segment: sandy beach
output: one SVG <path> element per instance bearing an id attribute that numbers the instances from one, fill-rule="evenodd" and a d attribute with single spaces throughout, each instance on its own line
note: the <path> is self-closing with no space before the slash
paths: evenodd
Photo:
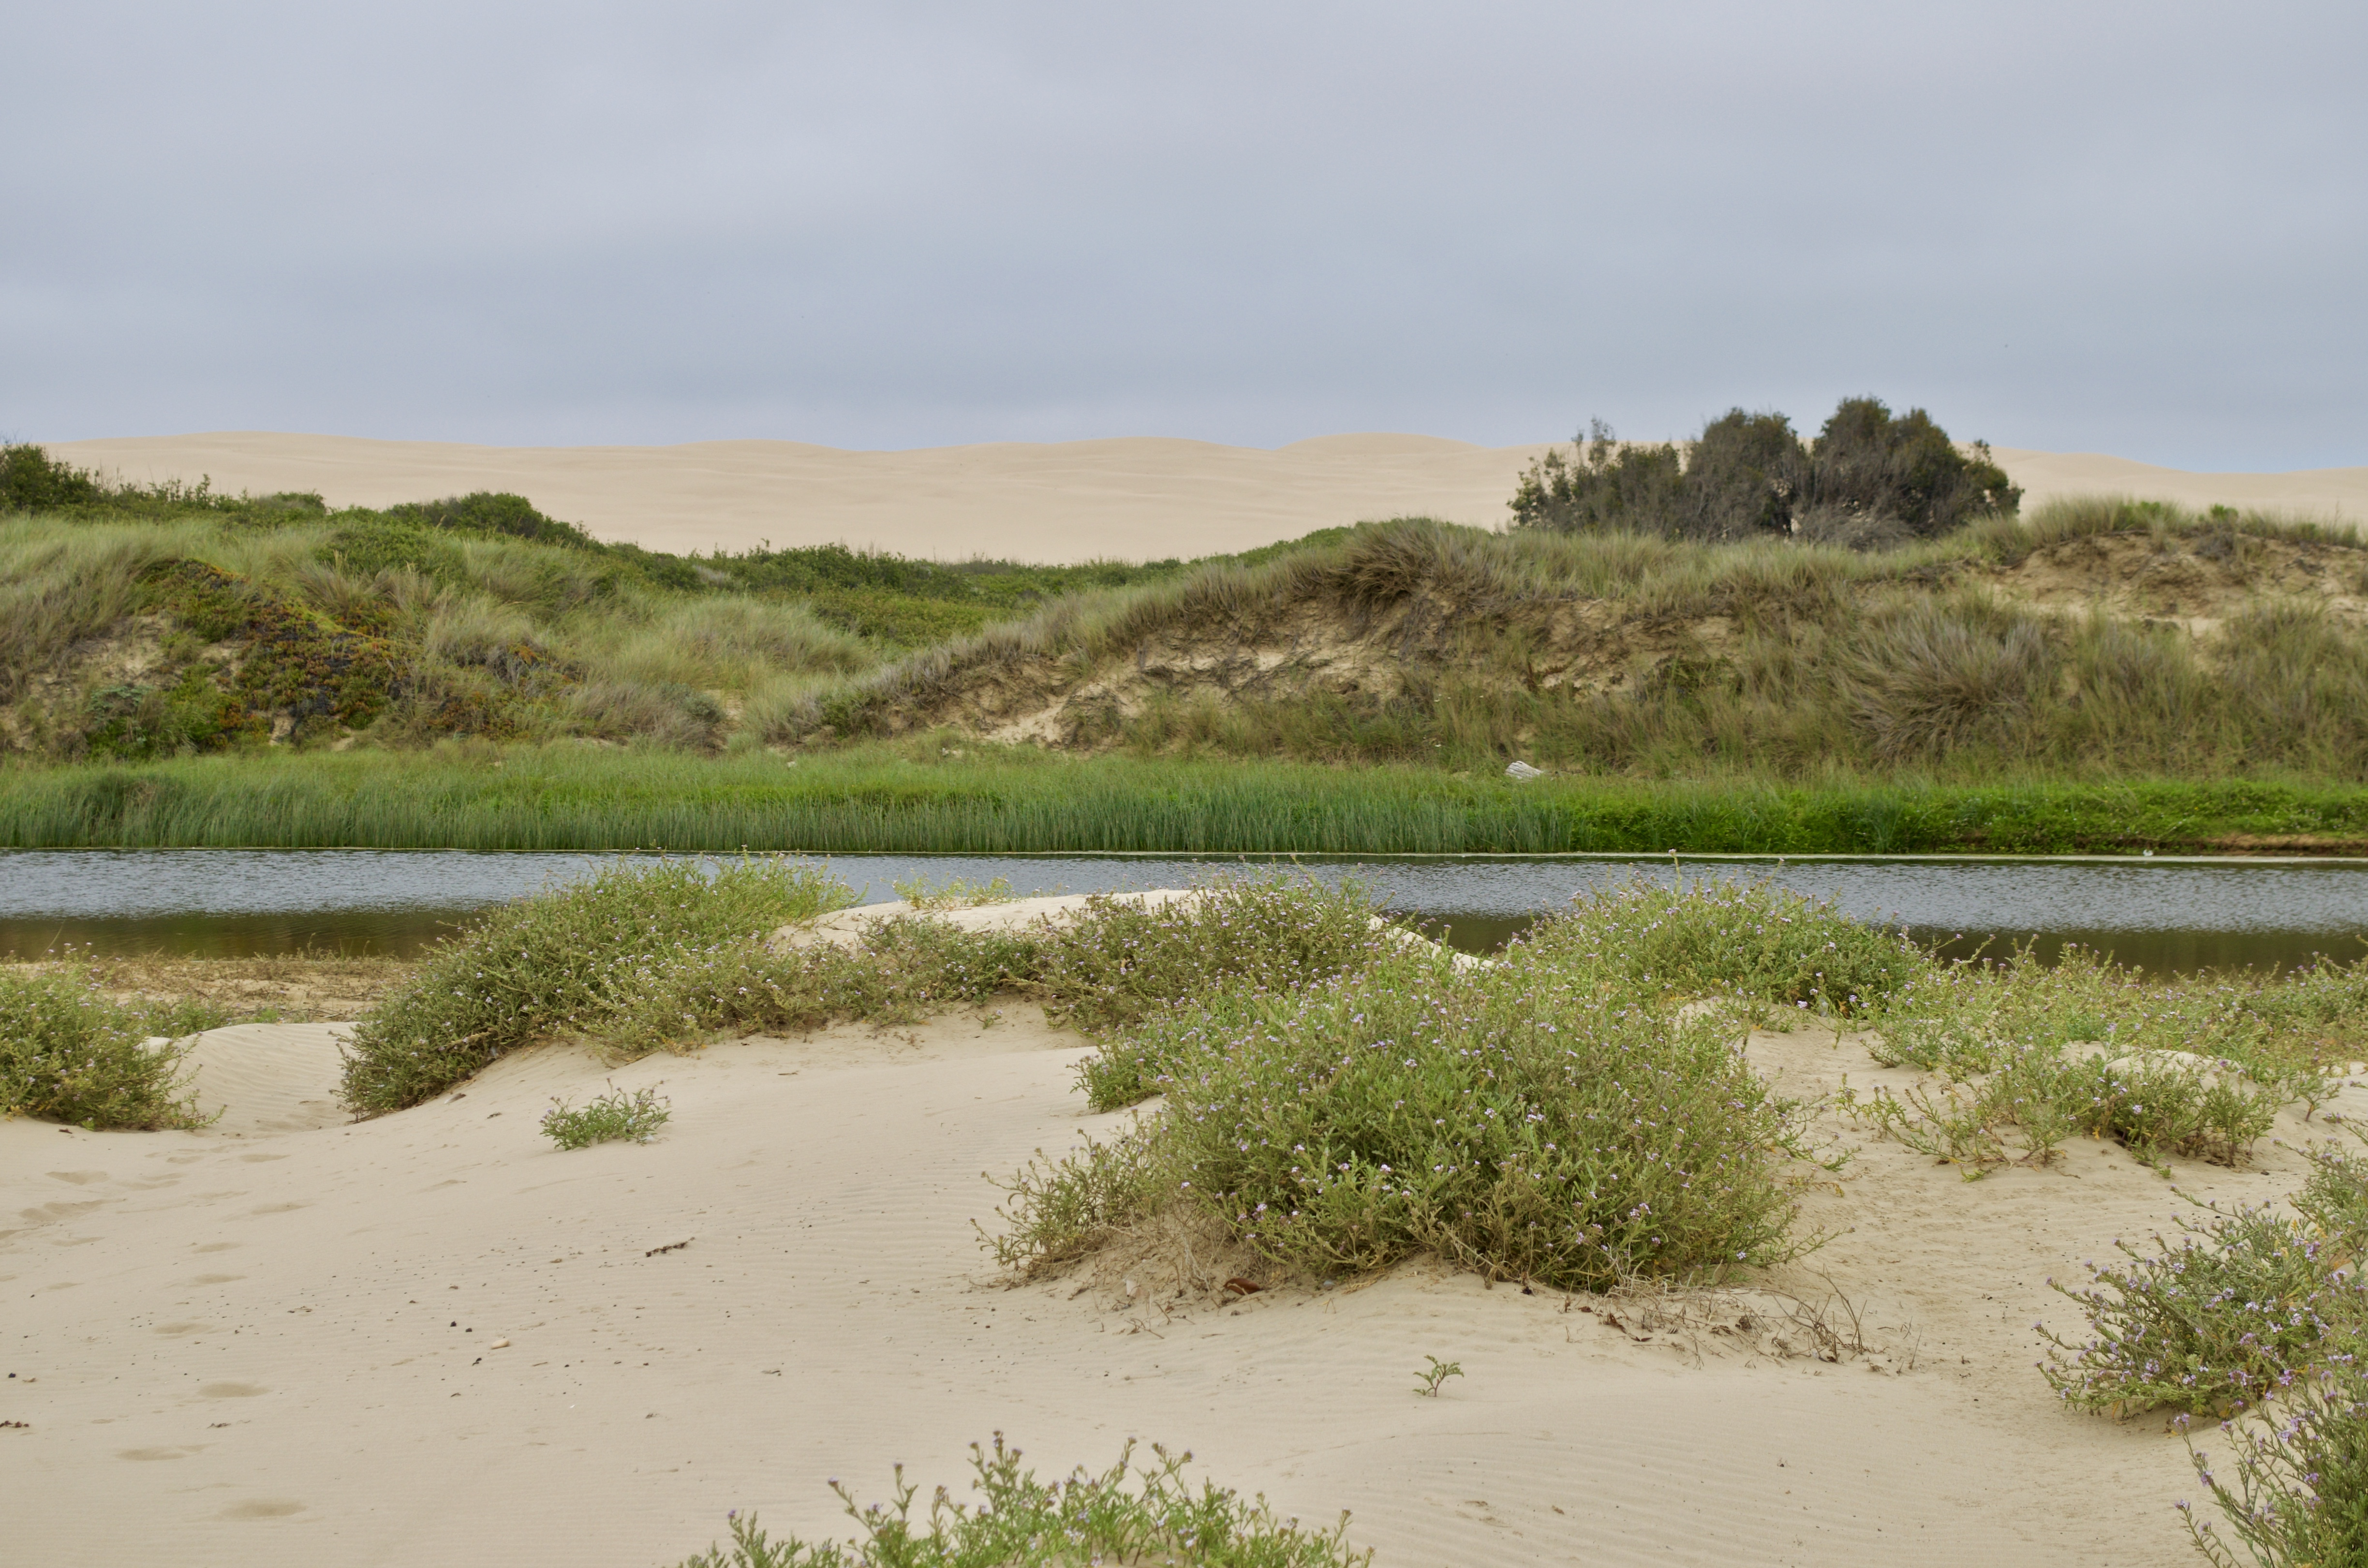
<path id="1" fill-rule="evenodd" d="M 2183 1210 L 2172 1186 L 2109 1145 L 2078 1144 L 2052 1169 L 2007 1168 L 1978 1183 L 1882 1142 L 1808 1197 L 1804 1221 L 1831 1242 L 1771 1279 L 1862 1342 L 1826 1360 L 1800 1332 L 1786 1350 L 1704 1316 L 1687 1326 L 1415 1263 L 1360 1287 L 1271 1289 L 1234 1304 L 1126 1301 L 1076 1277 L 1010 1289 L 977 1247 L 997 1194 L 980 1177 L 1121 1122 L 1087 1115 L 1069 1079 L 1085 1042 L 1014 1003 L 1000 1016 L 735 1042 L 607 1071 L 573 1046 L 523 1051 L 431 1105 L 357 1125 L 335 1110 L 336 1026 L 244 1026 L 206 1038 L 199 1090 L 227 1114 L 203 1133 L 94 1133 L 23 1120 L 0 1123 L 0 1288 L 9 1292 L 0 1428 L 0 1503 L 24 1561 L 109 1562 L 160 1552 L 176 1564 L 669 1563 L 707 1544 L 736 1506 L 803 1534 L 840 1529 L 832 1476 L 877 1499 L 899 1460 L 924 1486 L 966 1480 L 965 1445 L 1002 1430 L 1048 1471 L 1108 1463 L 1129 1435 L 1192 1449 L 1212 1476 L 1309 1518 L 1354 1510 L 1353 1538 L 1384 1563 L 2163 1564 L 2187 1552 L 2170 1501 L 2193 1491 L 2184 1450 L 2158 1415 L 2123 1425 L 2063 1410 L 2034 1370 L 2033 1321 L 2078 1322 L 2045 1282 Z M 535 1129 L 552 1095 L 581 1100 L 603 1083 L 663 1085 L 675 1115 L 655 1143 L 556 1152 Z M 1890 1081 L 1854 1043 L 1807 1033 L 1753 1037 L 1754 1065 L 1792 1093 Z M 2223 1201 L 2290 1189 L 2299 1162 L 2266 1140 L 2250 1172 L 2179 1163 L 2176 1186 Z M 1411 1394 L 1412 1373 L 1432 1354 L 1466 1369 L 1436 1401 Z"/>
<path id="2" fill-rule="evenodd" d="M 602 538 L 677 551 L 843 543 L 926 558 L 992 557 L 1056 564 L 1096 559 L 1152 560 L 1240 551 L 1360 520 L 1417 515 L 1486 526 L 1502 525 L 1519 474 L 1546 446 L 1483 447 L 1419 435 L 1366 434 L 1321 437 L 1270 450 L 1161 437 L 967 446 L 898 451 L 851 451 L 785 441 L 716 441 L 666 447 L 509 448 L 255 432 L 59 442 L 50 449 L 63 460 L 138 483 L 210 476 L 218 491 L 319 491 L 334 505 L 382 505 L 484 490 L 513 491 Z M 2349 519 L 2368 517 L 2368 466 L 2278 474 L 2196 474 L 2101 456 L 2000 449 L 1996 455 L 2032 505 L 2063 494 L 2121 494 Z"/>

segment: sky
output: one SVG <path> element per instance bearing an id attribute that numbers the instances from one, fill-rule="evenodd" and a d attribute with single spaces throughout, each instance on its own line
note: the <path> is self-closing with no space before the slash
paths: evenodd
<path id="1" fill-rule="evenodd" d="M 1780 410 L 1810 429 L 1849 394 L 1926 407 L 1956 437 L 2210 471 L 2368 464 L 2368 6 L 2347 3 L 1504 4 L 740 3 L 19 0 L 0 117 L 0 437 L 38 441 L 242 428 L 544 446 L 769 437 L 864 449 L 1152 434 L 1263 447 L 1350 430 L 1407 430 L 1492 445 L 1564 438 L 1595 416 L 1633 437 L 1681 437 L 1731 406 Z"/>

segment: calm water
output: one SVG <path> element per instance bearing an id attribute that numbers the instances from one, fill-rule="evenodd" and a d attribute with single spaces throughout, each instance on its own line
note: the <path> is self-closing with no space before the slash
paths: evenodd
<path id="1" fill-rule="evenodd" d="M 2368 864 L 2290 862 L 1775 861 L 1633 859 L 1505 858 L 1307 860 L 1303 869 L 1330 883 L 1352 877 L 1461 947 L 1483 951 L 1580 892 L 1637 878 L 1765 879 L 1961 950 L 2037 937 L 2043 957 L 2072 941 L 2110 949 L 2127 961 L 2163 970 L 2299 963 L 2322 951 L 2349 960 L 2368 949 Z M 269 851 L 0 851 L 0 951 L 28 957 L 70 942 L 107 952 L 163 950 L 224 956 L 313 948 L 408 954 L 486 906 L 589 874 L 604 858 L 586 855 L 355 850 Z M 894 881 L 1007 879 L 1017 893 L 1110 892 L 1191 884 L 1244 866 L 1231 859 L 854 856 L 829 862 L 866 903 L 893 899 Z"/>

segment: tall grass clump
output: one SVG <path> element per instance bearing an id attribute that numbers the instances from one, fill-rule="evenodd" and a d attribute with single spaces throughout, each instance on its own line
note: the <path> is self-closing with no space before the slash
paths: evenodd
<path id="1" fill-rule="evenodd" d="M 710 867 L 684 862 L 610 865 L 587 881 L 507 904 L 429 952 L 418 971 L 359 1025 L 345 1045 L 343 1096 L 357 1115 L 378 1115 L 422 1102 L 541 1034 L 594 1031 L 639 1000 L 633 958 L 745 938 L 843 906 L 852 893 L 823 869 L 767 858 Z"/>
<path id="2" fill-rule="evenodd" d="M 30 1118 L 99 1129 L 149 1130 L 203 1127 L 208 1121 L 180 1074 L 193 1034 L 226 1024 L 227 1013 L 207 1004 L 188 1002 L 149 1006 L 115 1002 L 102 994 L 89 974 L 69 968 L 46 973 L 0 974 L 0 1116 Z"/>
<path id="3" fill-rule="evenodd" d="M 1372 1556 L 1346 1546 L 1347 1513 L 1331 1530 L 1314 1530 L 1276 1516 L 1261 1496 L 1249 1502 L 1205 1479 L 1196 1492 L 1181 1474 L 1192 1457 L 1153 1445 L 1156 1463 L 1129 1471 L 1136 1444 L 1130 1438 L 1112 1468 L 1098 1474 L 1080 1467 L 1064 1479 L 1041 1482 L 997 1433 L 991 1452 L 972 1446 L 976 1506 L 957 1504 L 942 1485 L 935 1490 L 925 1519 L 912 1514 L 918 1489 L 897 1465 L 891 1501 L 863 1507 L 839 1482 L 831 1483 L 862 1534 L 848 1541 L 772 1540 L 755 1517 L 730 1516 L 733 1541 L 686 1560 L 679 1568 L 1087 1568 L 1090 1564 L 1174 1564 L 1198 1568 L 1362 1568 Z"/>

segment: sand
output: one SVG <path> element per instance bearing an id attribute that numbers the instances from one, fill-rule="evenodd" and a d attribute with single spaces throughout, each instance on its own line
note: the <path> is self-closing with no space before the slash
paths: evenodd
<path id="1" fill-rule="evenodd" d="M 1360 520 L 1411 514 L 1500 526 L 1520 473 L 1545 446 L 1482 447 L 1418 435 L 1367 434 L 1318 437 L 1271 450 L 1159 437 L 972 446 L 883 452 L 849 451 L 785 441 L 717 441 L 666 447 L 507 448 L 254 432 L 61 442 L 51 449 L 63 460 L 138 483 L 210 475 L 220 491 L 318 490 L 335 505 L 381 505 L 488 489 L 524 493 L 551 515 L 583 524 L 599 537 L 677 551 L 845 543 L 920 557 L 1071 562 L 1098 558 L 1149 560 L 1235 551 Z M 1998 458 L 2034 504 L 2053 494 L 2109 492 L 2355 518 L 2368 515 L 2368 466 L 2284 474 L 2197 474 L 2094 455 L 1999 449 Z"/>
<path id="2" fill-rule="evenodd" d="M 2193 1492 L 2183 1450 L 2158 1415 L 2122 1425 L 2063 1411 L 2034 1371 L 2033 1320 L 2074 1321 L 2044 1282 L 2184 1210 L 2169 1183 L 2100 1144 L 2074 1147 L 2055 1170 L 2006 1169 L 1980 1182 L 1877 1143 L 1806 1201 L 1831 1243 L 1774 1281 L 1817 1303 L 1838 1289 L 1860 1309 L 1873 1354 L 1824 1361 L 1711 1332 L 1671 1334 L 1417 1262 L 1360 1290 L 1269 1290 L 1230 1308 L 1121 1301 L 1065 1279 L 1010 1290 L 995 1279 L 972 1232 L 997 1196 L 980 1177 L 1124 1120 L 1087 1114 L 1070 1078 L 1085 1043 L 1015 1003 L 998 1017 L 738 1042 L 607 1072 L 573 1046 L 520 1052 L 429 1106 L 356 1126 L 319 1113 L 336 1079 L 334 1029 L 248 1025 L 206 1040 L 199 1089 L 232 1113 L 205 1133 L 96 1133 L 0 1122 L 0 1504 L 14 1557 L 28 1562 L 167 1561 L 176 1564 L 668 1563 L 708 1543 L 734 1506 L 805 1533 L 840 1527 L 830 1476 L 878 1498 L 899 1459 L 924 1485 L 962 1479 L 965 1445 L 1003 1430 L 1047 1469 L 1108 1462 L 1130 1433 L 1193 1449 L 1211 1474 L 1308 1517 L 1354 1509 L 1353 1537 L 1385 1563 L 2160 1564 L 2186 1560 L 2172 1499 Z M 674 1118 L 655 1142 L 558 1153 L 535 1130 L 551 1096 L 581 1098 L 609 1081 L 662 1086 Z M 1753 1037 L 1752 1061 L 1793 1093 L 1894 1080 L 1852 1043 L 1799 1033 Z M 2299 1162 L 2265 1140 L 2254 1172 L 2180 1165 L 2178 1185 L 2226 1201 L 2292 1188 Z M 1429 1355 L 1463 1365 L 1436 1401 L 1408 1392 Z"/>

